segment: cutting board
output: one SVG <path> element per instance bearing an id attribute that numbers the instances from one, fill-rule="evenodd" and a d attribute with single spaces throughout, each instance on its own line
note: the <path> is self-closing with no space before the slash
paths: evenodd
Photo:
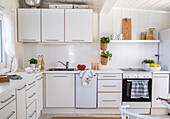
<path id="1" fill-rule="evenodd" d="M 132 40 L 131 35 L 131 19 L 126 18 L 122 20 L 123 28 L 123 40 Z"/>

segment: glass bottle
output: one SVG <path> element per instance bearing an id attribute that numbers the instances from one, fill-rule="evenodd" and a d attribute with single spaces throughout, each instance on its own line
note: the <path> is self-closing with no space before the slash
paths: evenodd
<path id="1" fill-rule="evenodd" d="M 42 54 L 41 57 L 41 70 L 44 70 L 44 58 L 43 60 L 44 56 Z"/>
<path id="2" fill-rule="evenodd" d="M 38 55 L 38 69 L 42 70 L 41 69 L 41 55 Z"/>

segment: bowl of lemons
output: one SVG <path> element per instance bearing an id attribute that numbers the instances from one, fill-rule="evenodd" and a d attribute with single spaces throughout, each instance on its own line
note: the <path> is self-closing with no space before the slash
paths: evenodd
<path id="1" fill-rule="evenodd" d="M 149 70 L 152 71 L 160 71 L 161 70 L 161 66 L 158 64 L 150 64 Z"/>

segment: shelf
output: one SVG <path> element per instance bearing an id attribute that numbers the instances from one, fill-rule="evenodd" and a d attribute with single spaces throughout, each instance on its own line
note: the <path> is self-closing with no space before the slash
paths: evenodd
<path id="1" fill-rule="evenodd" d="M 161 41 L 159 40 L 111 40 L 110 43 L 159 43 Z"/>

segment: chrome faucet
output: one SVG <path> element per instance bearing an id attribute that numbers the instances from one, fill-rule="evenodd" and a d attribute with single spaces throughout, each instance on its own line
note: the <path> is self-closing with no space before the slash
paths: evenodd
<path id="1" fill-rule="evenodd" d="M 65 65 L 63 62 L 59 61 L 57 62 L 60 63 L 66 67 L 66 70 L 70 69 L 69 68 L 69 60 L 68 63 L 67 61 Z"/>

